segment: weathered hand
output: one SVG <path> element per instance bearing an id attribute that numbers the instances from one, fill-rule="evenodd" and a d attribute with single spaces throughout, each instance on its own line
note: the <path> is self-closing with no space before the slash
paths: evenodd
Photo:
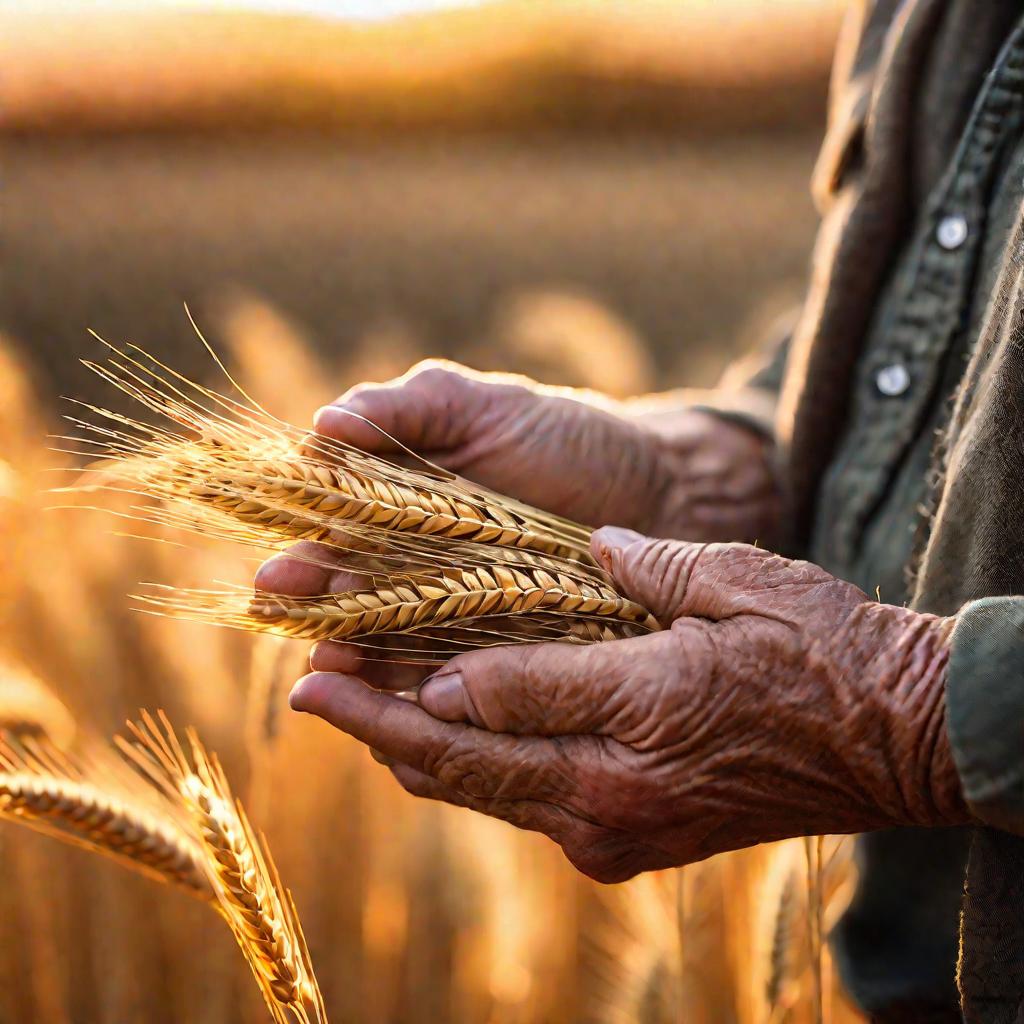
<path id="1" fill-rule="evenodd" d="M 321 717 L 391 758 L 393 774 L 409 792 L 481 811 L 551 836 L 580 870 L 602 881 L 623 880 L 641 871 L 692 862 L 722 851 L 797 835 L 864 831 L 886 826 L 960 824 L 969 821 L 946 737 L 944 695 L 950 621 L 872 602 L 860 591 L 815 567 L 742 545 L 699 545 L 649 539 L 609 528 L 594 535 L 593 550 L 628 594 L 653 610 L 668 628 L 644 638 L 580 647 L 553 644 L 490 649 L 458 656 L 422 686 L 418 706 L 372 689 L 354 675 L 316 672 L 301 679 L 292 694 L 292 707 Z"/>
<path id="2" fill-rule="evenodd" d="M 752 430 L 695 409 L 673 417 L 670 429 L 627 414 L 625 408 L 597 395 L 543 387 L 523 377 L 475 373 L 453 364 L 428 362 L 386 385 L 361 385 L 316 414 L 316 431 L 387 457 L 402 452 L 381 430 L 421 456 L 494 490 L 590 526 L 615 524 L 666 537 L 684 537 L 691 540 L 754 540 L 771 536 L 778 511 L 777 487 L 765 441 Z M 371 421 L 380 431 L 350 413 Z"/>

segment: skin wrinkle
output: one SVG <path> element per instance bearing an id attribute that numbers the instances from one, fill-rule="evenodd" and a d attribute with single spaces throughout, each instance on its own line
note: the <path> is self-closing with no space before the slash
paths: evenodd
<path id="1" fill-rule="evenodd" d="M 699 541 L 650 540 L 622 530 L 599 530 L 591 547 L 625 594 L 647 606 L 669 629 L 651 636 L 581 648 L 550 644 L 462 653 L 437 678 L 463 677 L 462 699 L 435 719 L 429 683 L 420 708 L 387 697 L 373 698 L 356 676 L 387 687 L 395 669 L 354 648 L 312 656 L 343 666 L 348 675 L 306 677 L 292 696 L 296 707 L 323 717 L 394 760 L 393 773 L 410 792 L 481 811 L 550 835 L 577 867 L 601 881 L 619 881 L 639 871 L 696 861 L 720 852 L 788 836 L 861 831 L 901 824 L 954 825 L 970 821 L 953 767 L 943 717 L 949 623 L 877 603 L 815 566 L 723 540 L 741 536 L 771 537 L 778 529 L 778 486 L 770 466 L 770 447 L 752 431 L 704 413 L 680 413 L 673 429 L 646 427 L 618 412 L 483 375 L 463 380 L 449 367 L 392 384 L 381 416 L 414 413 L 421 434 L 442 424 L 448 441 L 436 460 L 496 488 L 580 521 L 613 521 Z M 410 447 L 423 451 L 423 437 L 399 436 Z M 402 706 L 382 709 L 374 700 Z"/>
<path id="2" fill-rule="evenodd" d="M 928 762 L 919 762 L 922 750 L 928 750 L 928 744 L 921 741 L 928 736 L 936 705 L 942 706 L 943 683 L 948 657 L 948 627 L 936 617 L 868 603 L 855 609 L 845 622 L 834 647 L 840 651 L 857 637 L 861 638 L 859 649 L 871 652 L 862 666 L 840 661 L 839 667 L 849 679 L 867 675 L 874 680 L 873 697 L 886 703 L 893 729 L 889 735 L 875 736 L 876 755 L 883 758 L 899 784 L 900 812 L 909 820 L 927 824 L 929 819 L 960 810 L 962 805 L 957 778 L 938 771 L 933 747 Z M 904 626 L 895 642 L 885 643 L 892 631 L 894 621 Z"/>
<path id="3" fill-rule="evenodd" d="M 389 769 L 398 781 L 411 793 L 433 799 L 440 799 L 456 805 L 473 809 L 510 822 L 521 828 L 549 833 L 560 832 L 573 824 L 571 814 L 563 809 L 537 800 L 523 801 L 491 800 L 469 796 L 444 785 L 435 779 L 405 765 L 398 764 Z"/>
<path id="4" fill-rule="evenodd" d="M 716 445 L 701 445 L 681 426 L 672 437 L 661 432 L 660 459 L 668 485 L 656 495 L 662 523 L 671 525 L 663 529 L 650 528 L 647 532 L 666 537 L 684 536 L 694 540 L 717 540 L 722 538 L 771 541 L 777 536 L 781 504 L 781 488 L 772 464 L 772 445 L 759 433 L 743 430 L 722 430 Z"/>
<path id="5" fill-rule="evenodd" d="M 903 696 L 904 708 L 894 704 L 889 710 L 903 712 L 920 704 L 916 689 L 901 682 L 918 663 L 913 656 L 919 641 L 920 623 L 913 621 L 917 632 L 903 630 L 905 613 L 898 609 L 885 609 L 891 621 L 856 630 L 852 624 L 865 615 L 876 617 L 879 608 L 850 586 L 831 583 L 822 572 L 799 562 L 791 567 L 796 580 L 785 581 L 786 562 L 753 549 L 705 548 L 671 552 L 663 542 L 633 542 L 611 559 L 617 566 L 640 543 L 630 571 L 620 574 L 637 584 L 645 574 L 675 572 L 682 555 L 689 555 L 687 581 L 680 603 L 687 610 L 730 615 L 737 608 L 763 601 L 770 614 L 762 625 L 748 612 L 698 627 L 708 639 L 701 657 L 713 665 L 732 665 L 732 672 L 749 673 L 746 663 L 768 663 L 757 642 L 784 653 L 778 660 L 784 675 L 807 669 L 791 662 L 810 660 L 833 695 L 852 717 L 843 738 L 853 750 L 832 751 L 838 762 L 809 771 L 810 762 L 785 762 L 794 746 L 776 733 L 777 751 L 764 750 L 757 737 L 755 713 L 747 716 L 751 728 L 731 723 L 735 710 L 733 703 L 745 690 L 713 667 L 705 683 L 712 691 L 726 684 L 726 699 L 707 703 L 696 696 L 694 706 L 706 705 L 706 714 L 678 745 L 643 764 L 625 763 L 625 777 L 613 788 L 605 783 L 606 760 L 598 758 L 595 777 L 600 798 L 593 798 L 596 813 L 610 828 L 622 824 L 621 817 L 641 835 L 657 817 L 671 817 L 672 808 L 664 806 L 666 794 L 707 808 L 726 807 L 728 820 L 704 828 L 701 836 L 691 836 L 686 859 L 745 844 L 742 835 L 735 834 L 737 814 L 748 818 L 782 781 L 795 779 L 804 785 L 804 796 L 774 793 L 775 811 L 796 822 L 799 808 L 813 799 L 812 813 L 839 801 L 826 831 L 852 831 L 899 822 L 909 815 L 898 789 L 899 763 L 889 755 L 901 749 L 875 728 L 865 728 L 863 695 L 847 692 L 847 678 L 857 679 L 869 669 L 882 673 L 878 688 L 881 695 L 890 689 Z M 828 647 L 794 643 L 794 624 L 820 614 L 826 597 L 829 621 L 842 623 L 860 642 L 855 658 L 860 671 L 852 674 L 833 652 L 844 647 L 844 630 L 829 635 Z M 660 761 L 667 763 L 698 753 L 723 734 L 729 738 L 728 747 L 715 753 L 704 749 L 704 777 L 691 777 L 680 787 L 666 786 L 657 772 L 649 772 Z M 868 738 L 879 740 L 876 749 L 887 756 L 887 770 L 879 771 L 876 763 L 866 775 L 858 772 L 856 755 Z M 811 743 L 825 716 L 812 711 L 808 722 L 795 733 L 805 743 Z M 877 799 L 864 801 L 862 790 L 842 784 L 843 774 L 834 771 L 849 761 L 855 779 Z M 774 604 L 781 598 L 805 609 L 804 614 L 781 614 Z M 745 578 L 758 579 L 757 589 L 731 594 L 727 588 L 740 586 Z M 770 835 L 801 831 L 796 825 L 784 830 L 769 822 Z M 798 712 L 806 702 L 792 696 L 787 706 Z M 646 687 L 656 707 L 662 687 Z M 721 646 L 712 641 L 717 635 L 734 638 Z M 765 781 L 751 787 L 751 770 Z M 669 633 L 652 637 L 662 646 Z M 769 687 L 762 681 L 757 688 L 762 696 Z M 715 556 L 726 559 L 725 567 L 717 566 Z M 804 820 L 803 831 L 817 831 Z M 747 789 L 729 790 L 739 781 Z M 629 810 L 615 813 L 615 803 Z M 742 560 L 748 561 L 746 573 L 742 572 Z M 622 862 L 616 859 L 615 871 L 621 870 Z M 613 807 L 606 805 L 611 792 Z M 886 794 L 886 778 L 892 791 Z"/>

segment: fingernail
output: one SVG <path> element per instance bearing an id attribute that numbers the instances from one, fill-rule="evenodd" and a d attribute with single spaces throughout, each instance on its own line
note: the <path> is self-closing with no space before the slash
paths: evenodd
<path id="1" fill-rule="evenodd" d="M 598 558 L 608 570 L 611 565 L 611 554 L 613 550 L 620 550 L 625 548 L 639 540 L 643 540 L 643 536 L 636 532 L 625 528 L 614 526 L 606 526 L 597 531 L 595 538 L 598 543 Z"/>
<path id="2" fill-rule="evenodd" d="M 327 405 L 318 409 L 314 415 L 313 419 L 314 429 L 321 432 L 325 429 L 337 424 L 346 414 L 343 410 L 336 406 L 332 405 Z"/>
<path id="3" fill-rule="evenodd" d="M 419 701 L 419 690 L 405 690 L 403 691 L 397 691 L 393 692 L 392 696 L 397 699 L 410 703 L 417 704 Z"/>
<path id="4" fill-rule="evenodd" d="M 392 767 L 396 762 L 378 750 L 370 747 L 370 753 L 373 759 L 378 763 L 386 767 Z"/>
<path id="5" fill-rule="evenodd" d="M 418 695 L 419 702 L 433 717 L 448 721 L 460 721 L 466 718 L 467 712 L 464 679 L 458 671 L 445 674 L 432 676 L 421 685 Z"/>

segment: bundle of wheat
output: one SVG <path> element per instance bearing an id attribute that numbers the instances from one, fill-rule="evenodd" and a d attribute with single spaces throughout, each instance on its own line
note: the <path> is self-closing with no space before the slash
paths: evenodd
<path id="1" fill-rule="evenodd" d="M 339 639 L 386 648 L 397 657 L 437 662 L 466 647 L 499 643 L 559 640 L 581 643 L 635 636 L 659 628 L 647 610 L 621 596 L 588 552 L 588 529 L 474 485 L 408 453 L 418 468 L 387 461 L 328 438 L 307 435 L 270 415 L 233 382 L 242 400 L 231 399 L 187 380 L 141 350 L 111 347 L 105 364 L 86 363 L 93 371 L 176 427 L 146 425 L 109 410 L 88 406 L 101 422 L 71 418 L 84 433 L 75 439 L 102 457 L 93 486 L 130 491 L 162 502 L 133 509 L 138 518 L 273 551 L 297 540 L 314 541 L 300 557 L 331 570 L 342 568 L 362 583 L 345 592 L 301 600 L 282 595 L 183 590 L 156 587 L 140 597 L 147 609 L 257 631 L 316 639 Z"/>
<path id="2" fill-rule="evenodd" d="M 166 717 L 161 714 L 158 721 L 145 712 L 140 723 L 129 723 L 135 743 L 121 741 L 121 749 L 160 790 L 184 809 L 204 855 L 205 870 L 222 912 L 248 961 L 274 1019 L 282 1024 L 326 1024 L 326 1011 L 291 894 L 283 888 L 268 848 L 254 833 L 240 804 L 234 799 L 218 760 L 206 752 L 193 730 L 188 732 L 189 756 L 184 751 Z"/>

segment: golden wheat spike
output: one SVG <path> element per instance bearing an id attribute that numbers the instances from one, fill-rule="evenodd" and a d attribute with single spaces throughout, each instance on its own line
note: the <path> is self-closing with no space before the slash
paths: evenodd
<path id="1" fill-rule="evenodd" d="M 445 626 L 456 627 L 497 618 L 545 614 L 547 622 L 554 622 L 556 616 L 564 620 L 563 633 L 567 633 L 574 617 L 601 621 L 613 636 L 629 636 L 656 629 L 658 625 L 644 608 L 597 584 L 579 583 L 527 565 L 517 569 L 497 565 L 420 577 L 390 580 L 382 587 L 305 599 L 278 595 L 239 595 L 181 591 L 156 592 L 139 598 L 164 612 L 199 618 L 261 632 L 310 640 L 337 639 L 353 640 L 381 634 L 408 633 Z"/>
<path id="2" fill-rule="evenodd" d="M 131 869 L 180 888 L 203 900 L 213 899 L 203 870 L 200 848 L 176 824 L 173 816 L 128 774 L 124 779 L 117 763 L 97 753 L 89 760 L 76 761 L 42 740 L 20 740 L 8 734 L 0 736 L 0 818 L 22 824 L 47 835 L 113 859 Z"/>
<path id="3" fill-rule="evenodd" d="M 385 531 L 473 540 L 480 543 L 513 546 L 591 563 L 585 528 L 475 486 L 423 461 L 421 471 L 401 467 L 330 439 L 312 437 L 254 407 L 243 405 L 186 380 L 143 353 L 150 367 L 108 345 L 115 354 L 106 364 L 86 363 L 87 367 L 140 403 L 196 435 L 191 437 L 134 422 L 123 415 L 93 406 L 86 407 L 119 429 L 79 421 L 79 426 L 94 437 L 82 439 L 121 462 L 124 472 L 166 499 L 208 503 L 253 525 L 297 539 L 318 539 L 350 521 Z"/>
<path id="4" fill-rule="evenodd" d="M 416 480 L 410 472 L 407 482 L 376 479 L 349 466 L 344 469 L 303 459 L 223 464 L 219 472 L 198 475 L 190 488 L 190 496 L 250 524 L 284 534 L 290 538 L 321 540 L 353 524 L 389 531 L 515 547 L 564 557 L 590 560 L 582 547 L 557 540 L 531 527 L 524 517 L 499 505 L 485 505 L 467 495 L 462 500 Z"/>
<path id="5" fill-rule="evenodd" d="M 163 793 L 177 800 L 191 823 L 195 837 L 204 851 L 205 870 L 224 916 L 248 962 L 274 1020 L 284 1024 L 326 1024 L 326 1013 L 291 894 L 284 890 L 264 839 L 255 835 L 240 804 L 235 800 L 217 759 L 205 750 L 194 731 L 187 732 L 188 754 L 182 746 L 165 715 L 159 712 L 156 719 L 144 711 L 140 723 L 128 723 L 135 743 L 120 742 L 121 749 Z"/>

